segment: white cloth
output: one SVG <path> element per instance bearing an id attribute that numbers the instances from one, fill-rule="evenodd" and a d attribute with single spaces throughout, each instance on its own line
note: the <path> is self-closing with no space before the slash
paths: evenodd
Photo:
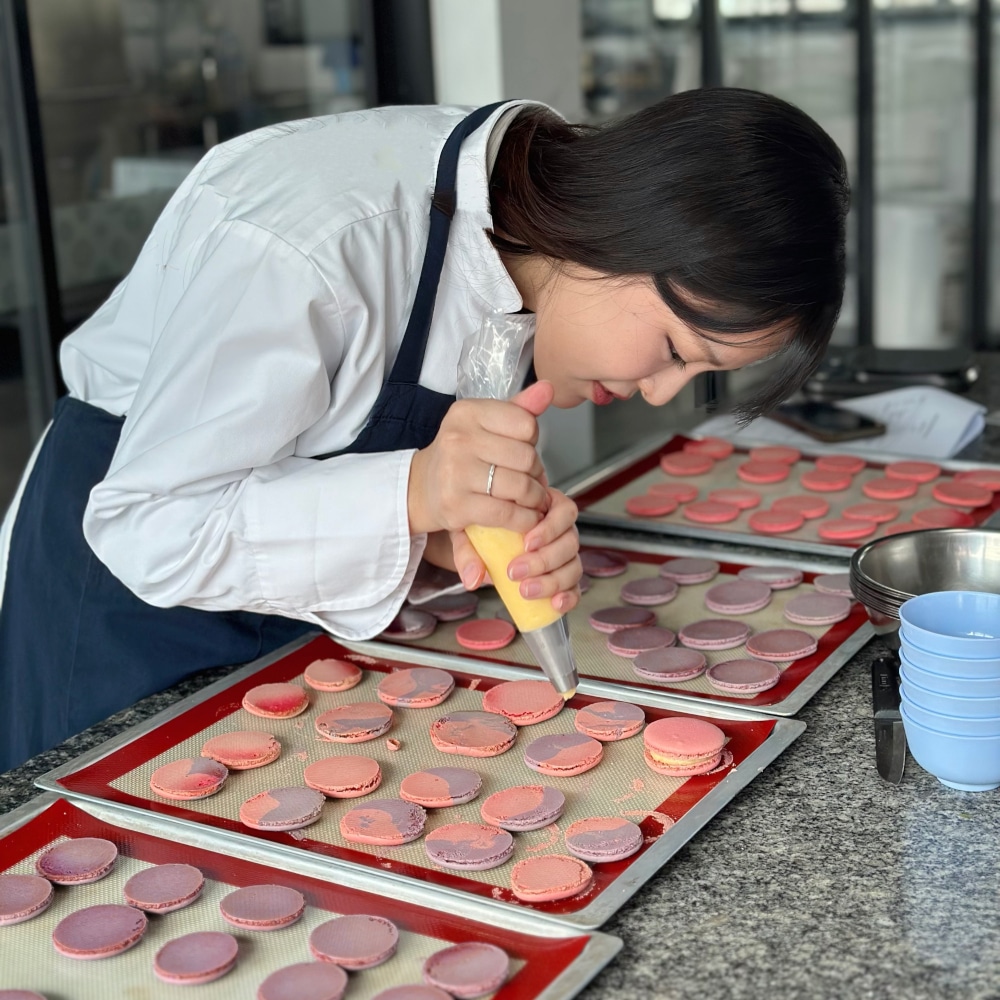
<path id="1" fill-rule="evenodd" d="M 103 563 L 137 595 L 152 605 L 273 613 L 308 621 L 346 638 L 369 638 L 391 622 L 407 592 L 427 539 L 408 535 L 407 490 L 411 451 L 312 459 L 348 446 L 362 429 L 399 348 L 422 264 L 436 165 L 443 143 L 469 109 L 401 106 L 287 123 L 252 132 L 211 150 L 178 189 L 156 224 L 132 271 L 95 315 L 63 342 L 62 371 L 71 395 L 127 418 L 107 477 L 91 493 L 84 520 L 85 537 Z M 454 393 L 461 345 L 489 311 L 516 312 L 522 299 L 483 231 L 490 228 L 487 141 L 498 118 L 511 119 L 502 109 L 462 144 L 455 213 L 420 383 L 443 393 Z"/>

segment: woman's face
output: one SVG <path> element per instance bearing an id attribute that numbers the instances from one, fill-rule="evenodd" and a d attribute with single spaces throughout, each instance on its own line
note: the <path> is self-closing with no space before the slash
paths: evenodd
<path id="1" fill-rule="evenodd" d="M 600 406 L 641 393 L 648 403 L 659 406 L 673 398 L 692 377 L 704 371 L 737 369 L 773 354 L 780 346 L 779 339 L 747 335 L 747 345 L 710 343 L 689 328 L 669 309 L 649 280 L 610 278 L 580 267 L 553 272 L 535 287 L 532 305 L 536 314 L 534 361 L 537 378 L 550 380 L 555 386 L 554 406 L 567 409 L 588 400 Z"/>

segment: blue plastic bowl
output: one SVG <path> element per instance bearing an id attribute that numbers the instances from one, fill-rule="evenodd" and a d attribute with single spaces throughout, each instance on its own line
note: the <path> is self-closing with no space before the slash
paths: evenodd
<path id="1" fill-rule="evenodd" d="M 915 722 L 937 732 L 951 735 L 990 736 L 1000 737 L 1000 717 L 968 718 L 943 714 L 923 708 L 909 700 L 906 695 L 901 695 L 901 706 Z"/>
<path id="2" fill-rule="evenodd" d="M 942 714 L 964 718 L 977 718 L 1000 717 L 1000 697 L 964 697 L 945 694 L 922 687 L 909 678 L 904 681 L 901 677 L 900 694 L 914 704 L 926 710 Z"/>
<path id="3" fill-rule="evenodd" d="M 929 651 L 910 641 L 905 629 L 900 629 L 900 649 L 907 657 L 910 662 L 929 671 L 954 677 L 983 678 L 1000 677 L 1000 658 L 972 658 L 962 655 L 945 655 Z"/>
<path id="4" fill-rule="evenodd" d="M 939 733 L 916 722 L 905 709 L 900 710 L 910 752 L 919 765 L 949 787 L 965 791 L 985 791 L 1000 787 L 1000 735 L 991 737 L 961 736 Z"/>
<path id="5" fill-rule="evenodd" d="M 1000 698 L 1000 677 L 988 678 L 959 678 L 928 671 L 912 663 L 902 650 L 900 654 L 901 666 L 901 678 L 931 692 L 966 698 Z"/>
<path id="6" fill-rule="evenodd" d="M 926 651 L 942 655 L 978 658 L 1000 658 L 1000 594 L 971 591 L 941 591 L 919 595 L 904 602 L 898 610 L 903 632 L 902 636 Z"/>

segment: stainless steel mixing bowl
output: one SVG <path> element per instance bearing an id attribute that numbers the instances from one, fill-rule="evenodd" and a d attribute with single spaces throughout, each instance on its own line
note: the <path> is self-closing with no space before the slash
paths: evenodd
<path id="1" fill-rule="evenodd" d="M 875 540 L 857 549 L 851 559 L 850 580 L 855 597 L 863 604 L 874 627 L 892 649 L 898 650 L 899 607 L 911 597 L 937 591 L 964 590 L 1000 593 L 1000 530 L 945 528 L 917 531 Z"/>

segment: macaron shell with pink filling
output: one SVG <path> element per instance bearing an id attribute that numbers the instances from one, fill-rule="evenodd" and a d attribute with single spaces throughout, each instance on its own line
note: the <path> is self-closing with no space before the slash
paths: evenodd
<path id="1" fill-rule="evenodd" d="M 348 661 L 334 658 L 317 659 L 307 666 L 303 675 L 304 682 L 315 690 L 328 692 L 349 690 L 357 685 L 363 677 L 363 671 L 354 664 Z"/>
<path id="2" fill-rule="evenodd" d="M 202 872 L 194 866 L 181 863 L 171 863 L 148 867 L 129 878 L 123 887 L 123 894 L 127 904 L 149 913 L 167 913 L 183 908 L 198 899 L 206 882 Z"/>
<path id="3" fill-rule="evenodd" d="M 533 831 L 549 825 L 559 819 L 565 807 L 566 799 L 562 792 L 549 786 L 535 785 L 521 785 L 502 790 L 489 796 L 480 806 L 480 814 L 486 823 L 514 832 Z"/>
<path id="4" fill-rule="evenodd" d="M 104 877 L 111 871 L 118 857 L 118 847 L 112 842 L 102 838 L 83 837 L 71 839 L 58 844 L 46 851 L 36 859 L 35 866 L 37 873 L 51 882 L 62 885 L 77 885 L 93 883 Z"/>
<path id="5" fill-rule="evenodd" d="M 387 705 L 418 709 L 433 707 L 444 702 L 452 692 L 455 685 L 454 678 L 446 671 L 432 667 L 415 667 L 392 671 L 379 682 L 377 689 L 377 697 Z"/>
<path id="6" fill-rule="evenodd" d="M 849 598 L 830 594 L 816 593 L 805 593 L 792 598 L 784 607 L 783 614 L 786 619 L 795 624 L 817 627 L 834 624 L 847 618 L 850 614 L 852 603 Z"/>
<path id="7" fill-rule="evenodd" d="M 330 741 L 351 743 L 364 742 L 377 738 L 389 730 L 393 721 L 392 710 L 380 702 L 360 702 L 335 707 L 317 716 L 314 722 L 314 727 L 321 737 Z"/>
<path id="8" fill-rule="evenodd" d="M 310 952 L 320 962 L 331 963 L 348 970 L 355 971 L 376 967 L 389 960 L 396 952 L 399 940 L 399 928 L 390 920 L 380 916 L 364 914 L 350 914 L 331 919 L 317 926 L 310 934 L 308 944 Z"/>
<path id="9" fill-rule="evenodd" d="M 235 966 L 239 949 L 236 939 L 231 934 L 215 931 L 197 931 L 171 940 L 157 952 L 154 962 L 154 973 L 161 981 L 177 985 L 199 985 L 215 981 L 228 973 Z"/>
<path id="10" fill-rule="evenodd" d="M 725 742 L 725 733 L 718 727 L 706 720 L 680 716 L 663 718 L 647 725 L 643 735 L 645 763 L 654 771 L 675 776 L 695 775 L 705 773 L 717 766 L 721 758 L 721 752 Z"/>
<path id="11" fill-rule="evenodd" d="M 502 715 L 486 712 L 464 711 L 451 713 L 436 720 L 430 727 L 430 738 L 435 748 L 443 752 L 473 757 L 489 757 L 501 755 L 512 746 L 518 731 L 511 721 Z"/>
<path id="12" fill-rule="evenodd" d="M 694 585 L 710 581 L 720 572 L 720 565 L 717 561 L 699 557 L 680 557 L 668 560 L 661 565 L 658 571 L 659 575 L 671 580 L 682 586 L 687 585 Z"/>
<path id="13" fill-rule="evenodd" d="M 277 759 L 281 752 L 281 744 L 272 733 L 250 730 L 239 730 L 218 735 L 209 739 L 203 744 L 201 752 L 204 757 L 211 758 L 231 770 L 244 770 L 264 766 Z"/>
<path id="14" fill-rule="evenodd" d="M 337 965 L 313 961 L 298 963 L 281 968 L 272 973 L 261 983 L 256 995 L 257 1000 L 342 1000 L 349 981 L 347 973 Z"/>
<path id="15" fill-rule="evenodd" d="M 615 742 L 630 738 L 640 732 L 645 722 L 645 713 L 639 706 L 624 702 L 612 701 L 604 701 L 590 704 L 577 711 L 573 722 L 576 731 L 601 742 Z"/>
<path id="16" fill-rule="evenodd" d="M 775 629 L 761 632 L 746 640 L 746 650 L 752 657 L 772 662 L 786 662 L 808 656 L 815 652 L 818 646 L 817 640 L 807 632 L 795 629 Z"/>
<path id="17" fill-rule="evenodd" d="M 692 679 L 698 676 L 705 670 L 707 663 L 706 657 L 695 649 L 676 647 L 662 648 L 639 654 L 632 661 L 633 670 L 639 677 L 659 683 L 670 684 Z"/>
<path id="18" fill-rule="evenodd" d="M 586 890 L 593 880 L 593 873 L 587 863 L 570 855 L 550 854 L 525 859 L 516 863 L 511 872 L 511 887 L 515 896 L 522 901 L 532 903 L 556 901 L 572 897 Z"/>
<path id="19" fill-rule="evenodd" d="M 780 670 L 772 663 L 754 659 L 735 659 L 714 664 L 706 671 L 706 679 L 715 689 L 727 692 L 751 693 L 767 690 L 774 687 L 780 680 Z"/>
<path id="20" fill-rule="evenodd" d="M 563 777 L 584 773 L 599 764 L 604 754 L 602 742 L 579 733 L 548 734 L 532 741 L 524 750 L 524 762 L 532 769 L 548 776 Z"/>
<path id="21" fill-rule="evenodd" d="M 350 842 L 387 846 L 399 846 L 417 839 L 423 834 L 426 817 L 426 811 L 420 806 L 402 799 L 375 799 L 355 807 L 341 817 L 339 824 L 341 835 Z"/>
<path id="22" fill-rule="evenodd" d="M 646 626 L 635 628 L 626 628 L 615 632 L 608 636 L 607 647 L 614 654 L 628 658 L 632 658 L 645 651 L 673 645 L 676 640 L 676 633 L 667 628 L 659 626 Z"/>
<path id="23" fill-rule="evenodd" d="M 41 876 L 28 874 L 0 874 L 0 926 L 12 925 L 26 921 L 47 911 L 55 895 L 51 882 Z"/>
<path id="24" fill-rule="evenodd" d="M 309 695 L 303 688 L 291 683 L 270 683 L 255 686 L 246 692 L 242 700 L 242 708 L 257 716 L 269 718 L 285 718 L 294 717 L 305 711 L 309 705 Z"/>
<path id="25" fill-rule="evenodd" d="M 325 798 L 322 792 L 302 786 L 291 786 L 271 789 L 257 794 L 243 802 L 239 810 L 240 821 L 249 828 L 265 831 L 289 831 L 303 828 L 317 821 L 320 817 Z"/>
<path id="26" fill-rule="evenodd" d="M 52 931 L 52 940 L 55 950 L 62 955 L 79 960 L 90 960 L 106 958 L 123 952 L 138 943 L 144 935 L 148 922 L 146 916 L 139 910 L 123 904 L 100 904 L 77 910 L 63 918 Z"/>
<path id="27" fill-rule="evenodd" d="M 165 764 L 155 770 L 150 777 L 149 786 L 152 792 L 162 798 L 181 801 L 201 799 L 214 794 L 222 788 L 228 777 L 229 771 L 225 765 L 207 756 L 195 758 L 186 758 Z"/>
<path id="28" fill-rule="evenodd" d="M 735 615 L 750 613 L 760 610 L 768 605 L 772 598 L 772 591 L 769 585 L 756 580 L 738 579 L 712 586 L 704 595 L 705 607 L 718 614 Z"/>
<path id="29" fill-rule="evenodd" d="M 512 642 L 518 633 L 513 624 L 500 618 L 477 619 L 464 622 L 456 628 L 455 637 L 459 644 L 471 650 L 490 651 L 504 648 Z"/>
<path id="30" fill-rule="evenodd" d="M 303 780 L 308 787 L 316 790 L 331 798 L 343 799 L 360 797 L 371 793 L 381 786 L 382 772 L 379 764 L 375 759 L 360 755 L 345 755 L 320 759 L 308 765 L 303 772 Z"/>
<path id="31" fill-rule="evenodd" d="M 494 945 L 483 942 L 463 942 L 433 953 L 424 963 L 421 974 L 426 984 L 440 988 L 459 1000 L 470 1000 L 498 990 L 505 982 L 509 973 L 509 959 L 505 951 Z"/>
<path id="32" fill-rule="evenodd" d="M 565 830 L 564 839 L 568 851 L 573 855 L 591 863 L 605 863 L 623 860 L 636 854 L 642 848 L 644 837 L 638 825 L 621 817 L 589 817 L 570 824 Z"/>
<path id="33" fill-rule="evenodd" d="M 400 786 L 400 796 L 407 801 L 415 803 L 426 809 L 433 809 L 445 808 L 466 803 L 476 798 L 482 789 L 482 777 L 476 772 L 466 768 L 450 767 L 424 769 L 411 773 L 404 778 Z"/>
<path id="34" fill-rule="evenodd" d="M 641 627 L 656 624 L 656 613 L 646 608 L 631 606 L 613 606 L 596 610 L 590 614 L 588 620 L 591 627 L 604 634 L 611 634 L 622 629 Z"/>
<path id="35" fill-rule="evenodd" d="M 464 871 L 483 871 L 498 867 L 509 859 L 514 850 L 514 841 L 510 833 L 496 826 L 465 822 L 441 825 L 428 833 L 424 840 L 425 852 L 431 861 L 442 868 Z"/>
<path id="36" fill-rule="evenodd" d="M 487 690 L 483 697 L 482 706 L 484 711 L 501 715 L 517 726 L 533 725 L 554 717 L 564 708 L 565 700 L 548 680 L 521 680 L 500 683 Z"/>
<path id="37" fill-rule="evenodd" d="M 677 636 L 682 645 L 695 650 L 716 650 L 733 648 L 743 644 L 752 632 L 750 626 L 743 622 L 725 619 L 705 619 L 683 626 Z"/>

